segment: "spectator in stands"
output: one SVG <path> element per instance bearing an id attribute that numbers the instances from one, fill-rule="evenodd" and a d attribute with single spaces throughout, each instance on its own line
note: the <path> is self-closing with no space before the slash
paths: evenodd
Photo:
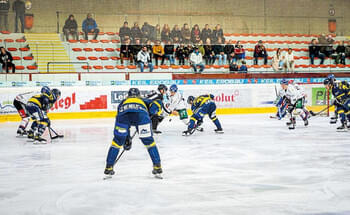
<path id="1" fill-rule="evenodd" d="M 148 47 L 144 46 L 143 45 L 142 50 L 139 51 L 137 55 L 137 61 L 141 71 L 142 72 L 144 71 L 144 67 L 147 66 L 149 67 L 151 73 L 153 70 L 153 66 L 151 60 L 151 59 L 148 52 L 147 53 L 147 48 Z"/>
<path id="2" fill-rule="evenodd" d="M 155 28 L 155 38 L 154 36 L 155 41 L 161 41 L 161 31 L 160 26 L 158 23 Z"/>
<path id="3" fill-rule="evenodd" d="M 1 0 L 0 3 L 0 30 L 3 31 L 8 31 L 8 14 L 10 6 L 9 0 Z"/>
<path id="4" fill-rule="evenodd" d="M 149 53 L 150 59 L 153 59 L 153 47 L 151 43 L 151 40 L 147 40 L 146 42 L 147 52 Z"/>
<path id="5" fill-rule="evenodd" d="M 286 72 L 290 72 L 294 73 L 295 63 L 294 56 L 292 48 L 289 48 L 287 53 L 286 54 L 284 58 L 284 67 Z"/>
<path id="6" fill-rule="evenodd" d="M 198 47 L 195 47 L 193 52 L 191 53 L 189 61 L 190 61 L 190 64 L 194 70 L 195 73 L 197 73 L 197 66 L 201 67 L 200 68 L 199 73 L 203 72 L 204 68 L 203 59 L 202 55 L 199 51 Z"/>
<path id="7" fill-rule="evenodd" d="M 198 43 L 198 47 L 197 45 L 199 51 L 202 55 L 203 57 L 205 55 L 205 51 L 204 47 L 203 42 L 201 39 Z"/>
<path id="8" fill-rule="evenodd" d="M 130 43 L 130 39 L 126 39 L 122 45 L 121 44 L 120 51 L 120 59 L 121 65 L 124 65 L 124 58 L 128 58 L 130 61 L 130 65 L 133 64 L 133 59 L 134 59 Z"/>
<path id="9" fill-rule="evenodd" d="M 15 73 L 15 65 L 12 63 L 13 59 L 11 53 L 7 51 L 4 47 L 0 47 L 0 62 L 2 65 L 2 70 L 5 70 L 7 74 L 8 72 L 9 74 L 9 68 L 12 68 L 12 73 Z"/>
<path id="10" fill-rule="evenodd" d="M 348 45 L 346 46 L 345 47 L 345 55 L 346 57 L 350 57 L 350 46 Z"/>
<path id="11" fill-rule="evenodd" d="M 65 24 L 63 28 L 63 31 L 67 42 L 69 39 L 69 38 L 70 33 L 73 37 L 73 39 L 78 40 L 78 30 L 77 32 L 78 26 L 76 20 L 74 19 L 74 15 L 71 14 L 65 22 Z"/>
<path id="12" fill-rule="evenodd" d="M 326 39 L 326 45 L 324 53 L 326 57 L 330 57 L 334 52 L 335 51 L 333 47 L 333 45 L 335 41 L 332 37 L 333 36 L 329 35 L 328 36 Z"/>
<path id="13" fill-rule="evenodd" d="M 199 39 L 200 41 L 200 30 L 198 24 L 195 24 L 191 31 L 191 40 L 195 45 L 198 41 Z"/>
<path id="14" fill-rule="evenodd" d="M 96 41 L 99 31 L 96 21 L 92 18 L 92 14 L 88 12 L 87 17 L 83 22 L 82 25 L 82 29 L 85 34 L 85 40 L 88 40 L 88 34 L 90 33 L 94 33 L 94 38 Z"/>
<path id="15" fill-rule="evenodd" d="M 131 52 L 134 59 L 135 65 L 138 65 L 136 64 L 137 62 L 137 56 L 141 49 L 142 49 L 142 45 L 141 44 L 140 39 L 136 39 L 135 44 L 131 45 Z"/>
<path id="16" fill-rule="evenodd" d="M 221 37 L 219 37 L 217 42 L 218 43 L 214 45 L 213 50 L 215 54 L 216 58 L 217 60 L 218 58 L 218 65 L 226 65 L 227 56 L 225 55 L 224 50 L 224 45 L 222 43 Z"/>
<path id="17" fill-rule="evenodd" d="M 221 29 L 221 25 L 219 24 L 218 23 L 212 33 L 212 41 L 215 45 L 216 41 L 217 43 L 220 37 L 221 39 L 222 40 L 220 41 L 225 42 L 224 34 L 223 33 L 223 29 Z"/>
<path id="18" fill-rule="evenodd" d="M 243 64 L 239 67 L 239 73 L 247 73 L 248 69 L 246 65 L 246 63 L 243 59 L 241 63 Z"/>
<path id="19" fill-rule="evenodd" d="M 309 53 L 310 59 L 312 66 L 314 63 L 314 58 L 316 57 L 320 58 L 321 61 L 320 64 L 323 64 L 325 56 L 324 54 L 320 52 L 320 46 L 318 46 L 317 41 L 316 39 L 312 39 L 311 43 L 309 47 Z"/>
<path id="20" fill-rule="evenodd" d="M 182 38 L 181 34 L 181 30 L 180 30 L 178 25 L 174 25 L 174 26 L 171 32 L 171 37 L 174 43 L 175 43 L 176 40 L 178 44 L 179 43 L 181 42 L 181 36 Z"/>
<path id="21" fill-rule="evenodd" d="M 187 58 L 188 59 L 190 55 L 194 50 L 192 49 L 194 48 L 191 44 L 187 44 L 189 45 L 185 46 L 184 51 L 185 49 L 185 58 Z"/>
<path id="22" fill-rule="evenodd" d="M 175 52 L 177 59 L 178 57 L 179 63 L 179 65 L 184 65 L 185 55 L 185 49 L 184 44 L 180 44 L 176 49 L 176 54 Z"/>
<path id="23" fill-rule="evenodd" d="M 214 52 L 213 49 L 213 45 L 212 47 L 210 38 L 207 38 L 206 43 L 204 46 L 205 51 L 205 55 L 204 58 L 207 66 L 208 65 L 213 65 L 215 61 L 216 57 Z"/>
<path id="24" fill-rule="evenodd" d="M 337 47 L 335 51 L 336 52 L 336 56 L 335 60 L 336 64 L 340 64 L 338 63 L 345 65 L 346 53 L 346 49 L 344 45 L 344 41 L 341 41 L 341 42 Z"/>
<path id="25" fill-rule="evenodd" d="M 257 65 L 258 63 L 258 58 L 261 57 L 264 59 L 264 63 L 266 66 L 267 62 L 267 58 L 268 56 L 265 46 L 263 44 L 262 40 L 259 40 L 257 45 L 255 46 L 254 53 L 254 64 Z"/>
<path id="26" fill-rule="evenodd" d="M 211 29 L 210 29 L 208 24 L 207 23 L 203 29 L 202 28 L 201 35 L 201 40 L 203 41 L 207 41 L 208 37 L 210 40 L 212 33 Z"/>
<path id="27" fill-rule="evenodd" d="M 171 40 L 170 35 L 171 34 L 169 25 L 168 24 L 164 24 L 161 34 L 161 41 L 162 41 L 166 43 Z"/>
<path id="28" fill-rule="evenodd" d="M 131 33 L 132 41 L 135 42 L 137 41 L 135 40 L 141 40 L 142 36 L 142 33 L 140 28 L 138 22 L 134 22 L 134 25 L 131 29 Z"/>
<path id="29" fill-rule="evenodd" d="M 181 30 L 182 40 L 183 43 L 188 44 L 190 43 L 191 35 L 191 33 L 189 27 L 187 23 L 186 22 Z"/>
<path id="30" fill-rule="evenodd" d="M 233 73 L 239 71 L 239 68 L 237 64 L 237 61 L 233 59 L 232 58 L 229 64 L 229 69 L 230 73 Z"/>
<path id="31" fill-rule="evenodd" d="M 161 64 L 164 65 L 164 62 L 165 58 L 169 60 L 170 65 L 174 65 L 174 46 L 170 40 L 168 40 L 166 45 L 164 47 L 164 58 L 163 56 Z"/>
<path id="32" fill-rule="evenodd" d="M 245 51 L 243 47 L 244 46 L 240 44 L 240 41 L 237 41 L 234 49 L 235 56 L 238 61 L 241 61 L 245 59 Z"/>
<path id="33" fill-rule="evenodd" d="M 325 54 L 328 41 L 327 43 L 327 39 L 325 34 L 321 34 L 317 39 L 318 43 L 317 43 L 319 47 L 319 51 L 324 54 Z"/>
<path id="34" fill-rule="evenodd" d="M 148 40 L 152 39 L 152 27 L 154 27 L 149 24 L 147 23 L 149 22 L 144 22 L 144 23 L 141 29 L 142 33 L 142 42 L 144 42 Z"/>
<path id="35" fill-rule="evenodd" d="M 279 47 L 276 52 L 275 56 L 273 56 L 272 61 L 272 67 L 275 72 L 280 71 L 278 70 L 282 70 L 284 62 L 283 63 L 284 56 L 282 56 L 282 51 Z"/>
<path id="36" fill-rule="evenodd" d="M 231 41 L 228 41 L 230 42 L 226 44 L 224 48 L 224 52 L 226 55 L 229 63 L 229 65 L 232 60 L 236 60 L 235 55 L 235 49 L 234 45 L 231 44 Z"/>
<path id="37" fill-rule="evenodd" d="M 20 20 L 21 26 L 21 33 L 24 33 L 24 21 L 25 7 L 25 3 L 21 0 L 15 0 L 15 1 L 12 6 L 12 8 L 15 13 L 15 33 L 18 33 L 18 19 Z"/>
<path id="38" fill-rule="evenodd" d="M 164 60 L 164 50 L 159 40 L 158 39 L 155 43 L 155 45 L 153 47 L 153 54 L 155 61 L 155 65 L 158 66 L 158 59 L 161 58 L 162 58 L 162 63 Z"/>
<path id="39" fill-rule="evenodd" d="M 128 23 L 126 20 L 123 25 L 119 30 L 119 36 L 121 40 L 121 42 L 123 42 L 127 39 L 130 39 L 131 37 L 131 31 L 129 27 L 128 28 Z"/>

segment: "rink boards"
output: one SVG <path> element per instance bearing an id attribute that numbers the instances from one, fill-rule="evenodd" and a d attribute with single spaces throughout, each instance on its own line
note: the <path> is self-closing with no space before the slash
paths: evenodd
<path id="1" fill-rule="evenodd" d="M 199 85 L 178 85 L 180 93 L 184 96 L 185 101 L 189 95 L 196 96 L 209 93 L 215 95 L 215 101 L 217 105 L 217 114 L 243 114 L 272 113 L 276 111 L 273 101 L 276 99 L 276 91 L 279 91 L 279 84 L 203 84 Z M 117 106 L 126 96 L 130 85 L 120 85 L 118 86 L 71 86 L 59 87 L 62 93 L 61 97 L 49 111 L 49 115 L 51 119 L 70 119 L 115 117 Z M 13 104 L 14 97 L 21 93 L 33 91 L 39 91 L 41 87 L 15 87 L 13 88 L 0 88 L 0 122 L 13 121 L 21 120 Z M 327 94 L 322 84 L 303 84 L 307 98 L 307 106 L 316 111 L 325 107 L 326 103 Z M 145 85 L 143 86 L 137 86 L 144 95 L 158 87 L 156 86 Z"/>

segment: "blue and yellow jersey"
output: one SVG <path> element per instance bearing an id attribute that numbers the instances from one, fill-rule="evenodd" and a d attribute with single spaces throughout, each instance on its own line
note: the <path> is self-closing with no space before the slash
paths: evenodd
<path id="1" fill-rule="evenodd" d="M 46 111 L 51 108 L 53 99 L 53 96 L 51 95 L 45 94 L 47 93 L 41 93 L 43 94 L 39 94 L 32 97 L 28 100 L 28 103 L 32 103 L 38 106 L 41 110 Z"/>
<path id="2" fill-rule="evenodd" d="M 350 87 L 348 83 L 349 82 L 343 81 L 341 82 L 335 82 L 331 90 L 332 94 L 338 103 L 343 104 L 349 97 L 350 99 Z"/>
<path id="3" fill-rule="evenodd" d="M 213 102 L 214 96 L 215 95 L 209 94 L 205 94 L 207 95 L 202 95 L 197 97 L 193 102 L 192 106 L 191 107 L 192 111 L 193 111 L 201 107 L 206 104 L 211 103 L 209 102 Z"/>
<path id="4" fill-rule="evenodd" d="M 155 115 L 155 114 L 159 116 L 163 113 L 162 112 L 163 103 L 161 99 L 155 99 L 157 100 L 153 100 L 150 104 L 149 107 L 149 111 L 150 115 Z"/>
<path id="5" fill-rule="evenodd" d="M 144 112 L 148 114 L 149 112 L 148 107 L 152 100 L 139 98 L 137 97 L 131 97 L 125 99 L 119 104 L 118 109 L 118 114 L 126 113 L 131 112 Z"/>

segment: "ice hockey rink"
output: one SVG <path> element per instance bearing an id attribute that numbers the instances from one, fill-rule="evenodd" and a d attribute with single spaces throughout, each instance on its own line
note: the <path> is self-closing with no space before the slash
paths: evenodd
<path id="1" fill-rule="evenodd" d="M 0 215 L 21 214 L 26 215 L 89 214 L 143 214 L 198 214 L 202 215 L 225 214 L 326 214 L 331 215 L 350 214 L 350 132 L 336 132 L 336 125 L 330 125 L 327 117 L 314 117 L 310 119 L 310 124 L 307 128 L 298 120 L 296 130 L 288 130 L 284 121 L 269 118 L 267 114 L 259 115 L 218 115 L 226 134 L 214 134 L 214 124 L 207 118 L 203 121 L 204 132 L 197 132 L 188 138 L 180 135 L 185 128 L 184 124 L 175 118 L 170 123 L 167 118 L 159 127 L 163 134 L 155 137 L 160 152 L 164 174 L 162 180 L 151 177 L 152 163 L 145 148 L 138 139 L 134 137 L 132 149 L 124 154 L 115 167 L 116 175 L 110 180 L 102 180 L 106 156 L 112 138 L 114 119 L 64 120 L 52 121 L 52 127 L 66 137 L 44 145 L 34 145 L 23 138 L 15 138 L 18 123 L 0 123 Z"/>

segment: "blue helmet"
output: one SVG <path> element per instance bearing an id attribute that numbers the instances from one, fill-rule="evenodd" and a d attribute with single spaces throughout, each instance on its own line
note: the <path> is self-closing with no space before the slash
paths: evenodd
<path id="1" fill-rule="evenodd" d="M 141 95 L 141 94 L 138 88 L 130 88 L 128 92 L 128 97 L 140 97 Z"/>
<path id="2" fill-rule="evenodd" d="M 51 94 L 51 91 L 49 87 L 45 86 L 41 88 L 41 93 L 49 95 Z"/>
<path id="3" fill-rule="evenodd" d="M 189 104 L 192 104 L 195 99 L 195 97 L 193 96 L 189 96 L 187 100 L 188 105 Z"/>
<path id="4" fill-rule="evenodd" d="M 288 85 L 289 82 L 287 81 L 289 80 L 283 79 L 280 81 L 281 86 L 283 84 Z"/>
<path id="5" fill-rule="evenodd" d="M 326 77 L 329 79 L 332 85 L 333 83 L 334 85 L 335 79 L 336 81 L 334 74 L 330 74 Z"/>
<path id="6" fill-rule="evenodd" d="M 176 84 L 174 84 L 170 86 L 170 91 L 173 92 L 177 92 L 178 90 L 178 88 Z"/>

